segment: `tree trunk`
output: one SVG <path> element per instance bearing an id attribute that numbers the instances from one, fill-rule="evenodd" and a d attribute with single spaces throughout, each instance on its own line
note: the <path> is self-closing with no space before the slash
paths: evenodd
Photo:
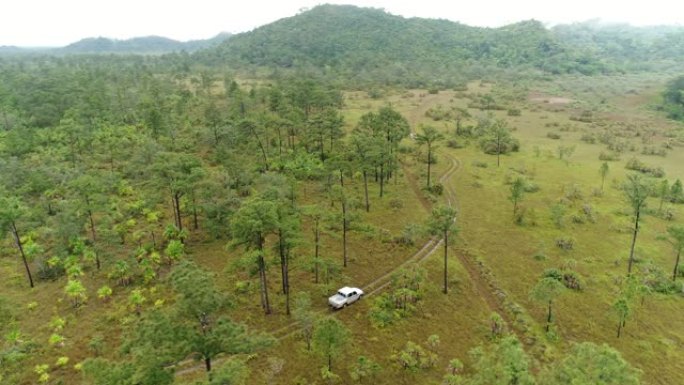
<path id="1" fill-rule="evenodd" d="M 547 333 L 549 332 L 551 321 L 552 323 L 552 301 L 549 301 L 548 304 L 548 313 L 546 325 L 545 329 Z"/>
<path id="2" fill-rule="evenodd" d="M 205 367 L 207 372 L 210 372 L 212 368 L 211 365 L 211 358 L 207 356 L 205 356 Z"/>
<path id="3" fill-rule="evenodd" d="M 445 231 L 444 234 L 444 286 L 443 293 L 446 294 L 448 293 L 447 281 L 448 281 L 447 263 L 448 251 L 448 231 Z"/>
<path id="4" fill-rule="evenodd" d="M 91 234 L 93 242 L 96 242 L 96 233 L 94 221 L 92 213 L 92 212 L 89 208 L 88 213 L 91 231 Z"/>
<path id="5" fill-rule="evenodd" d="M 621 321 L 618 322 L 617 334 L 617 338 L 620 338 L 621 334 L 621 331 L 623 326 Z"/>
<path id="6" fill-rule="evenodd" d="M 347 217 L 346 202 L 342 202 L 343 222 L 343 266 L 347 268 L 347 238 L 348 224 Z"/>
<path id="7" fill-rule="evenodd" d="M 427 185 L 428 189 L 430 189 L 431 183 L 430 179 L 431 173 L 431 146 L 432 145 L 428 144 L 428 150 L 427 169 Z"/>
<path id="8" fill-rule="evenodd" d="M 678 272 L 678 268 L 680 261 L 681 251 L 681 247 L 678 251 L 676 258 L 675 266 L 674 267 L 672 280 L 675 281 L 677 277 Z"/>
<path id="9" fill-rule="evenodd" d="M 25 267 L 31 288 L 34 288 L 34 283 L 30 269 L 28 263 L 18 231 L 14 222 L 11 223 L 12 228 L 12 232 L 14 236 L 17 248 L 19 249 L 22 260 Z"/>
<path id="10" fill-rule="evenodd" d="M 267 280 L 265 268 L 264 253 L 263 245 L 264 241 L 263 237 L 260 236 L 258 248 L 259 255 L 258 258 L 258 263 L 260 280 L 261 290 L 261 295 L 262 307 L 267 315 L 271 313 L 271 311 L 268 296 Z"/>
<path id="11" fill-rule="evenodd" d="M 364 184 L 365 204 L 366 212 L 369 212 L 370 208 L 369 202 L 368 185 L 367 177 L 367 173 L 364 169 L 362 176 L 363 175 Z"/>
<path id="12" fill-rule="evenodd" d="M 500 136 L 501 135 L 497 136 L 497 167 L 500 167 Z"/>
<path id="13" fill-rule="evenodd" d="M 628 262 L 628 276 L 631 275 L 632 267 L 633 266 L 635 246 L 639 229 L 640 211 L 641 210 L 637 210 L 636 212 L 632 243 L 631 242 L 630 254 Z"/>
<path id="14" fill-rule="evenodd" d="M 282 229 L 278 229 L 278 249 L 281 262 L 281 270 L 282 286 L 282 290 L 283 294 L 286 294 L 286 260 L 284 242 Z"/>
<path id="15" fill-rule="evenodd" d="M 319 244 L 320 239 L 319 220 L 315 220 L 315 229 L 314 233 L 315 237 L 315 252 L 314 261 L 315 279 L 315 283 L 319 284 L 319 254 L 320 242 Z"/>
<path id="16" fill-rule="evenodd" d="M 380 182 L 380 192 L 379 194 L 381 198 L 383 197 L 384 189 L 384 162 L 382 163 L 380 167 L 380 176 L 379 174 Z"/>
<path id="17" fill-rule="evenodd" d="M 255 137 L 262 154 L 265 169 L 268 170 L 268 160 L 265 148 L 264 147 L 259 136 L 258 135 L 254 127 L 250 124 L 250 129 Z"/>
<path id="18" fill-rule="evenodd" d="M 194 230 L 198 230 L 199 227 L 198 222 L 197 205 L 195 196 L 193 191 L 192 199 L 193 203 L 193 226 Z"/>
<path id="19" fill-rule="evenodd" d="M 328 354 L 328 371 L 332 372 L 332 355 L 330 354 Z"/>
<path id="20" fill-rule="evenodd" d="M 182 224 L 182 220 L 180 204 L 180 199 L 182 195 L 180 192 L 174 192 L 173 195 L 173 202 L 175 214 L 175 220 L 177 227 L 180 232 L 183 228 Z"/>
<path id="21" fill-rule="evenodd" d="M 282 136 L 280 127 L 278 125 L 277 129 L 278 141 L 278 147 L 279 155 L 282 155 L 282 146 L 283 148 L 282 141 Z"/>
<path id="22" fill-rule="evenodd" d="M 602 180 L 601 189 L 602 193 L 604 190 L 605 181 L 605 177 L 606 176 L 602 175 Z"/>
<path id="23" fill-rule="evenodd" d="M 92 211 L 90 208 L 90 200 L 88 196 L 86 194 L 85 199 L 85 200 L 87 208 L 87 212 L 89 219 L 91 231 L 91 234 L 93 243 L 96 242 L 96 233 Z"/>
<path id="24" fill-rule="evenodd" d="M 289 274 L 289 252 L 286 252 L 285 261 L 285 284 L 286 306 L 286 315 L 290 315 L 291 314 L 290 303 L 290 295 Z"/>

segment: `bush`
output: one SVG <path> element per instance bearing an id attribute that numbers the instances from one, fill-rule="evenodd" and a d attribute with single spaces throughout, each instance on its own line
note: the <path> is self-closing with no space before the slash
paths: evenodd
<path id="1" fill-rule="evenodd" d="M 561 135 L 557 133 L 553 132 L 549 132 L 548 134 L 547 132 L 547 137 L 551 139 L 557 140 L 561 139 Z"/>
<path id="2" fill-rule="evenodd" d="M 627 169 L 637 171 L 649 175 L 653 177 L 660 178 L 666 176 L 663 168 L 659 166 L 655 167 L 648 166 L 636 158 L 631 158 L 627 163 L 625 167 Z"/>
<path id="3" fill-rule="evenodd" d="M 619 161 L 620 157 L 619 153 L 615 152 L 609 152 L 607 153 L 602 151 L 599 155 L 599 160 L 604 161 Z"/>
<path id="4" fill-rule="evenodd" d="M 519 109 L 509 109 L 507 113 L 508 116 L 521 116 L 521 110 Z"/>
<path id="5" fill-rule="evenodd" d="M 661 268 L 651 263 L 643 265 L 642 271 L 645 275 L 643 283 L 654 291 L 660 293 L 667 294 L 671 294 L 679 291 L 679 287 L 676 282 L 672 281 L 670 274 L 666 274 Z"/>
<path id="6" fill-rule="evenodd" d="M 559 269 L 554 268 L 550 268 L 545 270 L 542 275 L 542 278 L 551 278 L 556 280 L 562 283 L 567 288 L 573 290 L 581 290 L 581 281 L 578 274 L 573 271 L 563 271 Z"/>
<path id="7" fill-rule="evenodd" d="M 477 160 L 473 160 L 472 163 L 473 166 L 481 168 L 487 168 L 488 166 L 489 165 L 485 162 Z"/>
<path id="8" fill-rule="evenodd" d="M 566 251 L 571 250 L 574 248 L 574 239 L 569 237 L 560 237 L 562 238 L 557 238 L 555 241 L 557 247 L 561 249 Z"/>
<path id="9" fill-rule="evenodd" d="M 429 191 L 433 194 L 438 195 L 442 195 L 444 190 L 444 188 L 442 184 L 440 183 L 434 183 L 429 189 Z"/>
<path id="10" fill-rule="evenodd" d="M 399 210 L 403 208 L 404 207 L 403 203 L 400 199 L 394 198 L 389 201 L 389 207 L 393 209 L 394 210 Z"/>
<path id="11" fill-rule="evenodd" d="M 595 144 L 596 142 L 596 137 L 592 134 L 583 134 L 581 138 L 582 141 L 589 144 Z"/>
<path id="12" fill-rule="evenodd" d="M 401 234 L 395 238 L 395 243 L 407 246 L 411 246 L 415 244 L 415 239 L 419 232 L 419 228 L 416 224 L 408 223 L 402 230 Z"/>

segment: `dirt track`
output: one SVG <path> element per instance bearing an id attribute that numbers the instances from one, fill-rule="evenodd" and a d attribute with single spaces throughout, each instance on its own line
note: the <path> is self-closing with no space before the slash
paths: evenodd
<path id="1" fill-rule="evenodd" d="M 508 330 L 514 331 L 521 338 L 520 333 L 513 327 L 513 323 L 503 306 L 502 302 L 496 296 L 493 288 L 482 275 L 481 271 L 476 262 L 462 253 L 454 253 L 467 272 L 476 294 L 483 298 L 492 312 L 497 312 L 506 322 Z M 441 246 L 443 241 L 435 237 L 431 237 L 420 250 L 410 256 L 400 264 L 394 267 L 361 287 L 366 291 L 365 297 L 374 295 L 380 292 L 390 284 L 392 275 L 403 267 L 411 263 L 419 263 L 431 256 L 433 252 Z M 445 155 L 451 162 L 449 169 L 438 179 L 445 187 L 445 197 L 449 205 L 458 208 L 458 203 L 454 189 L 448 181 L 460 167 L 460 162 L 455 158 L 449 155 Z M 293 336 L 298 330 L 298 322 L 291 323 L 269 332 L 279 340 Z M 420 201 L 424 208 L 429 211 L 431 207 L 430 203 L 422 196 L 422 192 L 415 177 L 405 170 L 413 191 L 418 195 Z M 199 364 L 176 371 L 178 376 L 204 369 L 204 365 Z M 186 360 L 179 364 L 179 366 L 192 362 Z M 219 358 L 214 361 L 218 364 L 223 359 Z M 326 311 L 317 311 L 322 315 Z"/>

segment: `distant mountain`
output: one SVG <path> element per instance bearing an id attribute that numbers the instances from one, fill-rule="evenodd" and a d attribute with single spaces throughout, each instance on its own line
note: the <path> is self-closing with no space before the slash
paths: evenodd
<path id="1" fill-rule="evenodd" d="M 139 37 L 123 40 L 110 39 L 102 37 L 94 38 L 86 38 L 57 50 L 61 53 L 127 53 L 150 54 L 159 54 L 179 51 L 183 50 L 192 51 L 217 45 L 230 37 L 230 33 L 222 33 L 212 38 L 204 40 L 195 40 L 186 42 L 182 42 L 164 37 L 156 36 Z"/>
<path id="2" fill-rule="evenodd" d="M 370 75 L 375 78 L 392 77 L 429 78 L 453 76 L 466 68 L 477 71 L 476 66 L 494 66 L 502 68 L 526 67 L 555 72 L 573 72 L 592 73 L 606 70 L 600 60 L 574 48 L 570 49 L 555 37 L 553 33 L 538 21 L 530 20 L 498 28 L 473 27 L 445 20 L 405 18 L 389 14 L 382 10 L 352 6 L 321 5 L 299 14 L 233 37 L 212 50 L 199 52 L 196 57 L 212 62 L 229 62 L 240 64 L 287 68 L 319 68 L 355 77 Z"/>
<path id="3" fill-rule="evenodd" d="M 56 55 L 71 54 L 109 54 L 113 53 L 126 54 L 162 54 L 183 51 L 192 52 L 217 46 L 233 35 L 229 33 L 223 32 L 211 38 L 184 42 L 158 36 L 139 37 L 121 40 L 102 37 L 86 38 L 63 47 L 34 47 L 0 46 L 0 55 L 46 54 Z"/>
<path id="4" fill-rule="evenodd" d="M 626 24 L 610 24 L 597 21 L 588 21 L 586 22 L 555 26 L 552 30 L 553 34 L 561 41 L 571 47 L 581 47 L 603 57 L 624 61 L 645 62 L 654 60 L 679 59 L 684 58 L 684 26 L 658 26 L 636 27 Z"/>

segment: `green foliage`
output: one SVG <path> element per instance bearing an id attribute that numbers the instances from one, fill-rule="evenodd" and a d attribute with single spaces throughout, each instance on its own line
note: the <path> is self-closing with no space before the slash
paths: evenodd
<path id="1" fill-rule="evenodd" d="M 640 172 L 649 176 L 660 178 L 665 176 L 664 168 L 660 167 L 652 167 L 645 164 L 636 158 L 631 158 L 627 163 L 625 167 L 626 169 Z"/>
<path id="2" fill-rule="evenodd" d="M 332 371 L 332 360 L 340 355 L 346 348 L 350 341 L 351 333 L 347 327 L 335 318 L 327 317 L 321 319 L 316 322 L 314 330 L 312 344 L 314 351 L 325 358 L 327 363 L 327 370 Z"/>
<path id="3" fill-rule="evenodd" d="M 601 345 L 586 342 L 575 345 L 570 353 L 560 360 L 545 369 L 540 376 L 540 383 L 552 385 L 640 385 L 640 372 L 624 360 L 619 352 L 605 344 Z"/>
<path id="4" fill-rule="evenodd" d="M 513 216 L 516 217 L 518 213 L 519 205 L 520 202 L 523 198 L 526 191 L 526 180 L 522 177 L 517 177 L 513 182 L 510 187 L 510 194 L 508 198 L 513 204 Z M 517 222 L 522 222 L 522 218 L 521 220 Z"/>
<path id="5" fill-rule="evenodd" d="M 402 350 L 392 355 L 392 360 L 396 362 L 402 369 L 412 372 L 416 372 L 420 370 L 428 369 L 434 367 L 437 361 L 437 355 L 432 351 L 428 350 L 417 344 L 411 341 L 408 341 Z"/>
<path id="6" fill-rule="evenodd" d="M 243 362 L 237 359 L 231 359 L 222 363 L 219 368 L 214 371 L 209 381 L 209 385 L 242 385 L 247 383 L 250 371 L 248 366 Z"/>
<path id="7" fill-rule="evenodd" d="M 71 299 L 73 307 L 75 308 L 80 306 L 87 298 L 86 290 L 82 283 L 78 280 L 74 280 L 70 279 L 67 284 L 64 290 L 65 294 Z"/>
<path id="8" fill-rule="evenodd" d="M 684 76 L 679 76 L 669 82 L 663 94 L 663 106 L 671 119 L 684 120 Z"/>
<path id="9" fill-rule="evenodd" d="M 314 334 L 315 326 L 318 318 L 316 313 L 311 308 L 311 300 L 308 294 L 303 292 L 298 292 L 294 299 L 294 305 L 292 313 L 295 320 L 299 323 L 300 333 L 307 346 L 307 350 L 311 350 L 311 346 Z"/>
<path id="10" fill-rule="evenodd" d="M 536 383 L 534 378 L 530 370 L 530 360 L 526 354 L 521 344 L 514 335 L 510 335 L 486 347 L 479 347 L 472 350 L 470 354 L 474 362 L 473 366 L 476 372 L 473 374 L 468 383 L 474 385 L 508 385 L 512 384 L 527 385 L 532 385 Z"/>
<path id="11" fill-rule="evenodd" d="M 542 278 L 551 278 L 556 280 L 560 282 L 567 288 L 573 290 L 581 290 L 582 284 L 578 274 L 573 271 L 565 269 L 562 270 L 558 269 L 553 268 L 547 269 L 542 273 Z"/>
<path id="12" fill-rule="evenodd" d="M 390 325 L 400 319 L 408 317 L 417 310 L 418 302 L 423 298 L 425 289 L 425 283 L 427 276 L 427 271 L 415 263 L 405 268 L 400 269 L 397 273 L 393 274 L 390 286 L 390 292 L 381 295 L 374 300 L 373 305 L 369 311 L 369 316 L 373 325 L 379 328 L 383 328 Z"/>
<path id="13" fill-rule="evenodd" d="M 540 279 L 530 291 L 529 295 L 531 299 L 544 305 L 547 306 L 548 310 L 545 329 L 548 333 L 553 320 L 552 311 L 552 307 L 553 301 L 563 294 L 566 288 L 562 282 L 553 277 L 549 277 L 545 276 Z"/>
<path id="14" fill-rule="evenodd" d="M 356 362 L 350 370 L 350 376 L 354 382 L 361 383 L 368 381 L 372 381 L 382 371 L 382 367 L 378 363 L 371 359 L 364 356 L 359 356 Z"/>
<path id="15" fill-rule="evenodd" d="M 463 81 L 450 75 L 457 70 L 464 75 L 475 74 L 478 67 L 503 68 L 530 66 L 553 73 L 579 72 L 588 74 L 609 71 L 608 66 L 584 50 L 567 46 L 537 21 L 526 21 L 495 29 L 472 27 L 443 20 L 407 19 L 389 14 L 381 10 L 351 6 L 321 5 L 291 18 L 283 19 L 250 32 L 233 37 L 225 42 L 215 51 L 197 55 L 206 62 L 213 63 L 228 59 L 235 65 L 251 65 L 286 69 L 294 67 L 316 73 L 316 69 L 327 68 L 348 81 L 381 84 L 392 82 L 413 86 L 439 84 L 461 85 Z M 439 89 L 432 86 L 433 93 Z"/>

